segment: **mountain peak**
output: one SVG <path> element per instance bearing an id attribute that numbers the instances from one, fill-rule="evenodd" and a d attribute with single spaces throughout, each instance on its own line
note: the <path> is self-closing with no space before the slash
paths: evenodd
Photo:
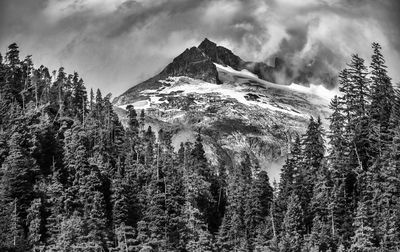
<path id="1" fill-rule="evenodd" d="M 217 44 L 216 43 L 211 41 L 207 38 L 206 38 L 200 43 L 201 44 L 197 47 L 202 50 L 206 48 L 216 48 L 217 46 Z"/>
<path id="2" fill-rule="evenodd" d="M 196 47 L 188 48 L 179 55 L 158 74 L 151 78 L 131 88 L 114 101 L 114 102 L 119 104 L 126 103 L 137 98 L 140 94 L 141 91 L 149 89 L 157 89 L 163 85 L 162 79 L 163 80 L 169 77 L 184 76 L 210 83 L 221 84 L 221 83 L 215 63 L 224 66 L 228 66 L 238 71 L 247 70 L 255 74 L 261 79 L 272 82 L 275 82 L 275 73 L 281 69 L 283 64 L 278 58 L 275 62 L 275 66 L 273 67 L 261 62 L 246 62 L 236 55 L 230 50 L 206 38 Z"/>
<path id="3" fill-rule="evenodd" d="M 230 50 L 224 47 L 220 46 L 206 38 L 201 42 L 201 43 L 198 48 L 204 52 L 211 60 L 212 62 L 223 65 L 224 66 L 229 66 L 237 70 L 241 69 L 244 62 L 240 57 L 236 55 Z"/>
<path id="4" fill-rule="evenodd" d="M 205 55 L 204 55 L 203 51 L 196 47 L 189 48 L 191 49 L 186 49 L 183 53 L 178 56 L 163 70 L 161 74 L 168 76 L 187 76 L 193 78 L 200 79 L 212 83 L 219 83 L 218 77 L 218 73 L 215 66 L 209 58 Z"/>

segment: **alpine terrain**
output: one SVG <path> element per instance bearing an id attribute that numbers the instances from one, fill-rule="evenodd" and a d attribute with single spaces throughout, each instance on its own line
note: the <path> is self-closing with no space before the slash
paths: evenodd
<path id="1" fill-rule="evenodd" d="M 400 252 L 400 86 L 399 1 L 247 0 L 228 1 L 170 0 L 166 1 L 124 0 L 105 1 L 95 0 L 22 1 L 1 0 L 0 30 L 0 252 L 355 252 Z"/>
<path id="2" fill-rule="evenodd" d="M 274 66 L 269 66 L 264 63 L 254 62 L 246 62 L 229 50 L 209 40 L 205 39 L 199 46 L 187 49 L 177 57 L 157 75 L 131 88 L 120 96 L 114 99 L 113 103 L 122 121 L 126 123 L 127 113 L 123 111 L 131 104 L 136 111 L 146 110 L 146 123 L 154 129 L 167 128 L 173 132 L 173 145 L 178 149 L 180 142 L 193 141 L 196 135 L 200 131 L 203 138 L 207 156 L 214 164 L 222 161 L 230 163 L 244 151 L 250 153 L 251 157 L 259 161 L 262 167 L 268 170 L 274 178 L 278 178 L 279 169 L 290 150 L 290 145 L 296 134 L 303 134 L 311 116 L 315 118 L 320 117 L 324 123 L 329 114 L 328 106 L 333 92 L 321 86 L 311 84 L 307 86 L 290 83 L 275 83 L 284 68 L 284 62 L 277 57 Z"/>

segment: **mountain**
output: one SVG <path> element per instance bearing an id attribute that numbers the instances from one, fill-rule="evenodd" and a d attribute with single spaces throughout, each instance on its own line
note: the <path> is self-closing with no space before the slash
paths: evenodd
<path id="1" fill-rule="evenodd" d="M 270 66 L 265 63 L 261 62 L 253 62 L 245 61 L 236 55 L 230 50 L 224 47 L 220 46 L 206 38 L 198 47 L 201 50 L 210 58 L 212 62 L 225 66 L 229 66 L 236 70 L 248 70 L 258 76 L 258 78 L 275 83 L 278 83 L 278 82 L 277 75 L 279 75 L 284 68 L 285 64 L 280 58 L 275 58 L 274 66 Z M 278 84 L 291 84 L 289 83 L 280 83 Z"/>
<path id="2" fill-rule="evenodd" d="M 247 62 L 243 60 L 228 49 L 217 45 L 206 38 L 199 46 L 187 49 L 177 57 L 159 74 L 131 88 L 113 101 L 123 122 L 127 114 L 123 111 L 127 105 L 133 105 L 136 110 L 145 110 L 147 116 L 146 120 L 148 125 L 157 130 L 161 125 L 174 133 L 173 142 L 176 147 L 182 142 L 193 139 L 196 133 L 200 130 L 204 140 L 208 157 L 213 163 L 224 162 L 233 162 L 243 150 L 248 152 L 253 159 L 257 159 L 263 167 L 269 168 L 275 178 L 277 169 L 285 159 L 290 149 L 290 144 L 295 134 L 304 132 L 310 116 L 327 118 L 329 113 L 328 105 L 330 98 L 330 92 L 321 86 L 281 85 L 268 81 L 268 72 L 271 76 L 282 66 L 269 66 L 264 63 Z"/>

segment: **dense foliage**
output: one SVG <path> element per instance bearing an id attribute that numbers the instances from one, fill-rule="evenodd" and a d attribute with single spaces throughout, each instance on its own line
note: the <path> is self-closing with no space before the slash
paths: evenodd
<path id="1" fill-rule="evenodd" d="M 330 129 L 324 130 L 320 119 L 311 118 L 305 134 L 296 138 L 281 173 L 280 183 L 272 188 L 267 174 L 249 153 L 239 153 L 235 163 L 212 166 L 206 158 L 200 131 L 194 143 L 182 143 L 177 152 L 172 145 L 172 133 L 165 129 L 154 132 L 146 123 L 145 110 L 138 115 L 133 106 L 128 106 L 128 127 L 123 127 L 114 111 L 109 95 L 103 97 L 100 91 L 87 93 L 83 81 L 77 73 L 67 74 L 63 68 L 51 73 L 44 65 L 35 69 L 30 56 L 20 61 L 18 45 L 11 44 L 4 58 L 0 57 L 0 251 L 398 251 L 400 247 L 400 93 L 392 86 L 379 45 L 374 43 L 371 67 L 366 67 L 363 59 L 354 54 L 347 68 L 340 73 L 340 95 L 331 101 Z"/>

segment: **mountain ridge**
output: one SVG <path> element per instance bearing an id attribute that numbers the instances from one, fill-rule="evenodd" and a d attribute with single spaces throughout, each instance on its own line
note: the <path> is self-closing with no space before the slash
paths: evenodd
<path id="1" fill-rule="evenodd" d="M 274 66 L 270 66 L 265 63 L 245 61 L 228 49 L 218 45 L 207 38 L 205 38 L 198 47 L 194 47 L 188 48 L 178 56 L 174 58 L 172 62 L 167 65 L 161 72 L 150 78 L 130 88 L 121 95 L 113 100 L 114 104 L 128 103 L 137 98 L 136 94 L 146 89 L 156 89 L 163 85 L 159 81 L 169 76 L 186 76 L 206 81 L 212 83 L 216 83 L 220 84 L 221 82 L 218 78 L 218 73 L 214 64 L 213 63 L 231 67 L 236 70 L 247 70 L 257 75 L 260 79 L 275 83 L 277 82 L 276 74 L 281 71 L 284 64 L 282 60 L 276 57 Z M 289 83 L 279 83 L 282 84 L 291 84 Z"/>

